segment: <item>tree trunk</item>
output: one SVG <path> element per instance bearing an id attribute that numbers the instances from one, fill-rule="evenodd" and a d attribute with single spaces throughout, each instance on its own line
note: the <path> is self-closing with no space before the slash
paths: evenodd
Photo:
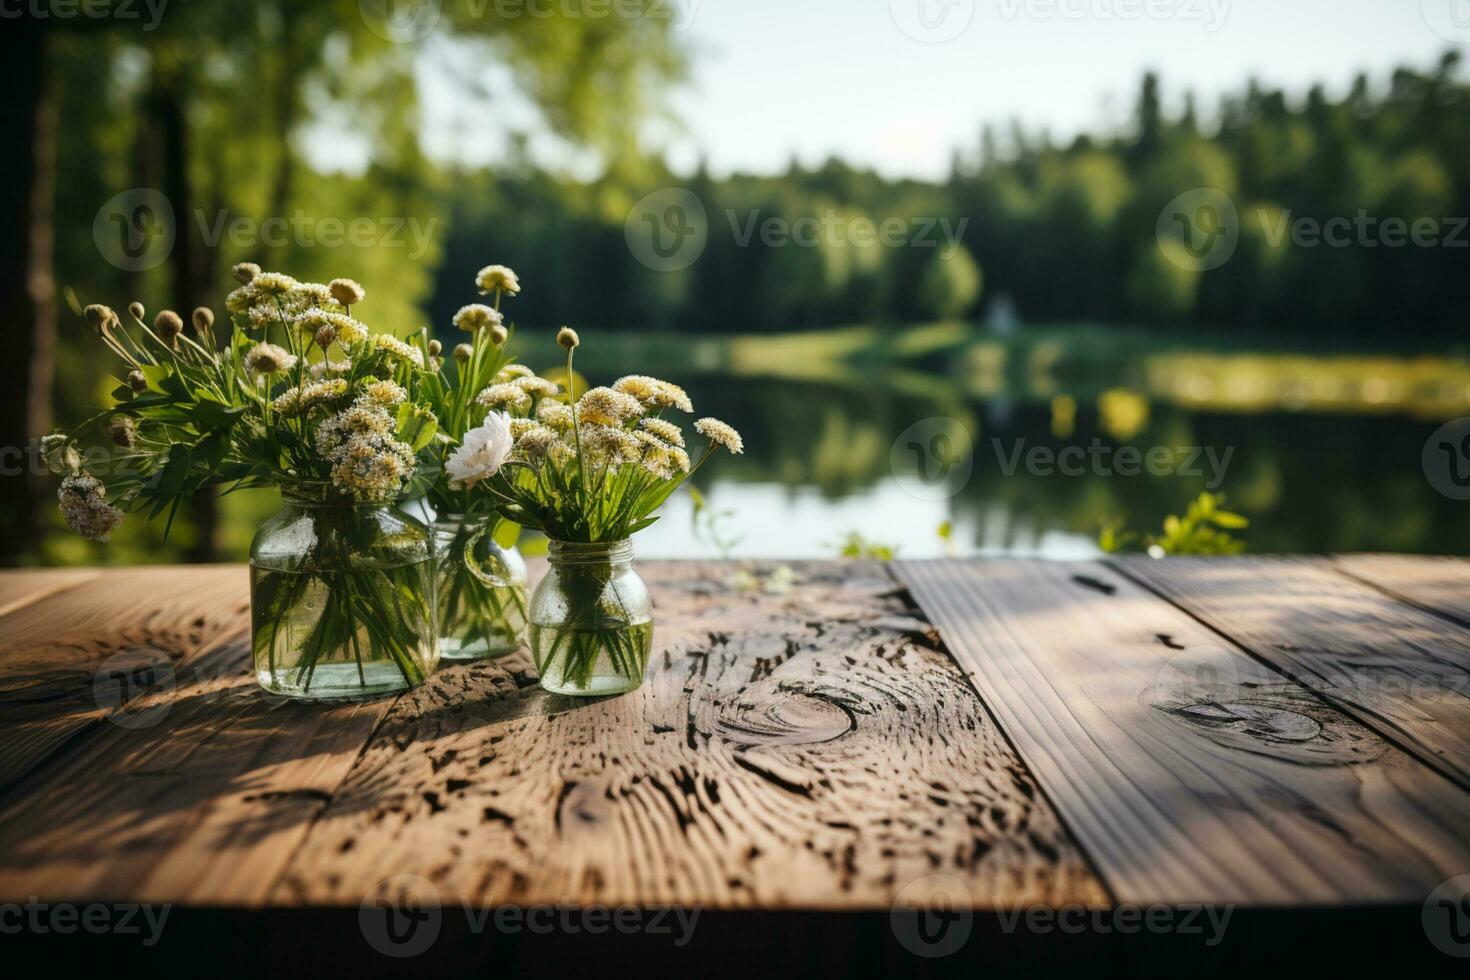
<path id="1" fill-rule="evenodd" d="M 155 59 L 149 98 L 151 116 L 158 128 L 160 152 L 161 190 L 173 207 L 175 219 L 175 243 L 170 257 L 176 310 L 185 321 L 186 330 L 192 330 L 191 316 L 193 309 L 202 304 L 208 289 L 207 263 L 203 262 L 200 242 L 196 240 L 196 226 L 189 168 L 189 130 L 184 90 L 186 70 L 171 60 L 161 63 Z M 194 562 L 217 561 L 218 499 L 213 487 L 197 493 L 191 505 L 190 514 L 195 536 L 186 553 L 187 560 Z"/>
<path id="2" fill-rule="evenodd" d="M 293 191 L 294 159 L 291 144 L 291 133 L 296 121 L 298 104 L 297 86 L 291 72 L 291 61 L 289 57 L 289 38 L 283 42 L 283 51 L 275 64 L 276 75 L 273 85 L 275 130 L 278 152 L 271 178 L 266 217 L 277 216 L 286 218 Z M 268 254 L 265 244 L 258 244 L 256 260 L 274 268 L 285 258 L 285 254 Z"/>
<path id="3" fill-rule="evenodd" d="M 0 533 L 0 564 L 16 564 L 37 541 L 37 504 L 42 495 L 42 472 L 35 464 L 34 442 L 50 425 L 55 336 L 55 295 L 53 271 L 56 106 L 54 90 L 45 70 L 46 29 L 42 23 L 24 18 L 7 23 L 0 37 L 0 117 L 5 131 L 21 142 L 21 149 L 0 155 L 0 305 L 7 344 L 7 358 L 16 368 L 0 388 Z"/>

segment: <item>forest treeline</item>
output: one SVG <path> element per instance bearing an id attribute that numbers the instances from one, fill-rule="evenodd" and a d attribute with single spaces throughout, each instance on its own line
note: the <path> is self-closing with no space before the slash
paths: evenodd
<path id="1" fill-rule="evenodd" d="M 0 447 L 23 447 L 57 426 L 76 425 L 100 396 L 105 353 L 78 314 L 86 303 L 220 309 L 234 262 L 252 261 L 311 280 L 354 277 L 369 289 L 361 314 L 377 329 L 446 328 L 455 309 L 474 298 L 472 272 L 491 260 L 515 266 L 527 288 L 509 312 L 524 327 L 580 326 L 695 334 L 768 332 L 853 324 L 897 325 L 938 319 L 1146 325 L 1166 336 L 1245 325 L 1313 343 L 1346 340 L 1439 346 L 1462 335 L 1458 290 L 1470 253 L 1457 222 L 1470 211 L 1470 102 L 1458 57 L 1357 82 L 1344 92 L 1283 92 L 1252 84 L 1214 107 L 1166 97 L 1160 79 L 1143 78 L 1129 125 L 1059 143 L 1019 121 L 1007 131 L 976 132 L 944 181 L 892 180 L 840 161 L 761 176 L 675 173 L 638 138 L 684 79 L 691 54 L 666 20 L 557 16 L 537 25 L 474 16 L 467 5 L 446 5 L 431 44 L 400 44 L 354 0 L 202 0 L 170 6 L 155 25 L 124 17 L 120 0 L 101 0 L 111 17 L 13 19 L 0 34 L 1 115 L 18 151 L 0 155 L 0 212 L 8 216 L 0 259 L 0 307 L 11 353 L 0 373 Z M 507 136 L 510 151 L 492 165 L 464 168 L 427 155 L 422 142 L 424 62 L 440 60 L 467 107 L 463 124 Z M 687 193 L 705 213 L 703 252 L 674 272 L 653 269 L 630 243 L 641 200 L 670 189 Z M 599 178 L 581 181 L 538 166 L 477 75 L 500 65 L 535 107 L 538 131 L 597 164 Z M 44 473 L 0 479 L 0 564 L 31 554 L 55 493 Z M 1192 204 L 1181 227 L 1164 206 L 1200 188 L 1216 188 L 1235 211 L 1228 261 L 1203 269 L 1201 248 L 1215 259 L 1216 228 L 1187 222 L 1214 214 Z M 201 498 L 174 538 L 193 559 L 218 554 L 213 498 Z M 1423 244 L 1383 245 L 1384 222 L 1433 222 Z M 348 172 L 328 170 L 315 150 L 339 143 L 362 151 Z M 1351 223 L 1349 244 L 1310 244 L 1310 224 Z M 1379 241 L 1361 241 L 1359 214 L 1371 220 Z M 366 220 L 367 236 L 342 235 L 349 222 Z M 953 120 L 955 140 L 973 123 Z"/>
<path id="2" fill-rule="evenodd" d="M 657 166 L 636 185 L 563 181 L 514 158 L 499 168 L 455 175 L 444 209 L 451 216 L 433 301 L 434 319 L 444 321 L 462 296 L 467 273 L 487 256 L 507 257 L 538 287 L 517 302 L 517 316 L 531 323 L 576 322 L 611 327 L 723 332 L 774 331 L 853 323 L 909 322 L 945 317 L 1144 324 L 1166 333 L 1242 326 L 1314 340 L 1446 340 L 1463 329 L 1458 291 L 1470 264 L 1470 93 L 1453 52 L 1428 70 L 1400 69 L 1387 79 L 1360 78 L 1336 98 L 1321 86 L 1295 93 L 1250 84 L 1206 113 L 1186 97 L 1171 114 L 1158 77 L 1143 78 L 1131 126 L 1123 133 L 1082 135 L 1062 146 L 1018 123 L 1005 133 L 986 129 L 942 183 L 887 179 L 837 160 L 772 176 L 679 176 Z M 696 261 L 680 271 L 654 271 L 640 262 L 625 237 L 625 219 L 643 195 L 662 188 L 687 189 L 705 207 L 707 243 Z"/>

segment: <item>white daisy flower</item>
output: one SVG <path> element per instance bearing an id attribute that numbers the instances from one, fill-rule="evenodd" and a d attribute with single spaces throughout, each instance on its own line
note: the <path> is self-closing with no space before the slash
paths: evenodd
<path id="1" fill-rule="evenodd" d="M 514 442 L 511 433 L 510 417 L 502 412 L 491 412 L 481 426 L 467 431 L 462 443 L 445 462 L 445 470 L 452 486 L 471 488 L 477 483 L 496 474 L 511 452 Z"/>

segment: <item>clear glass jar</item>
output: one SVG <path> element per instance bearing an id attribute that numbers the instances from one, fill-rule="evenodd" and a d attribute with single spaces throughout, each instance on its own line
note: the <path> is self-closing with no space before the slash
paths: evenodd
<path id="1" fill-rule="evenodd" d="M 632 691 L 642 684 L 653 635 L 652 598 L 633 566 L 631 542 L 624 540 L 605 543 L 549 542 L 549 569 L 538 585 L 531 600 L 528 636 L 542 687 L 551 692 L 576 696 L 604 696 Z"/>
<path id="2" fill-rule="evenodd" d="M 404 691 L 423 683 L 439 660 L 433 604 L 433 548 L 427 527 L 392 506 L 315 502 L 283 495 L 283 508 L 260 528 L 253 541 L 250 556 L 252 642 L 257 681 L 268 692 L 290 697 L 334 700 L 366 698 Z"/>
<path id="3" fill-rule="evenodd" d="M 463 661 L 497 657 L 518 649 L 527 623 L 527 566 L 516 547 L 503 547 L 495 541 L 498 519 L 470 519 L 463 515 L 445 514 L 431 524 L 435 552 L 439 647 L 442 660 Z"/>

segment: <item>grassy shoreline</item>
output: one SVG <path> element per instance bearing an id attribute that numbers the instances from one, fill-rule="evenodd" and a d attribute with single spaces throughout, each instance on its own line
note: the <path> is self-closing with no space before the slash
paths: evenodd
<path id="1" fill-rule="evenodd" d="M 1096 325 L 1062 324 L 1030 327 L 1002 337 L 970 323 L 942 322 L 891 330 L 863 325 L 789 334 L 701 337 L 677 343 L 667 334 L 610 334 L 587 369 L 598 374 L 616 374 L 632 363 L 664 362 L 692 372 L 846 386 L 878 384 L 893 393 L 978 399 L 1008 397 L 1031 403 L 1059 397 L 1092 398 L 1120 388 L 1181 408 L 1222 413 L 1302 412 L 1359 415 L 1402 415 L 1427 421 L 1470 414 L 1470 358 L 1462 352 L 1441 353 L 1334 348 L 1315 352 L 1297 344 L 1235 334 L 1204 334 L 1192 340 L 1156 336 L 1138 328 L 1100 329 Z"/>

